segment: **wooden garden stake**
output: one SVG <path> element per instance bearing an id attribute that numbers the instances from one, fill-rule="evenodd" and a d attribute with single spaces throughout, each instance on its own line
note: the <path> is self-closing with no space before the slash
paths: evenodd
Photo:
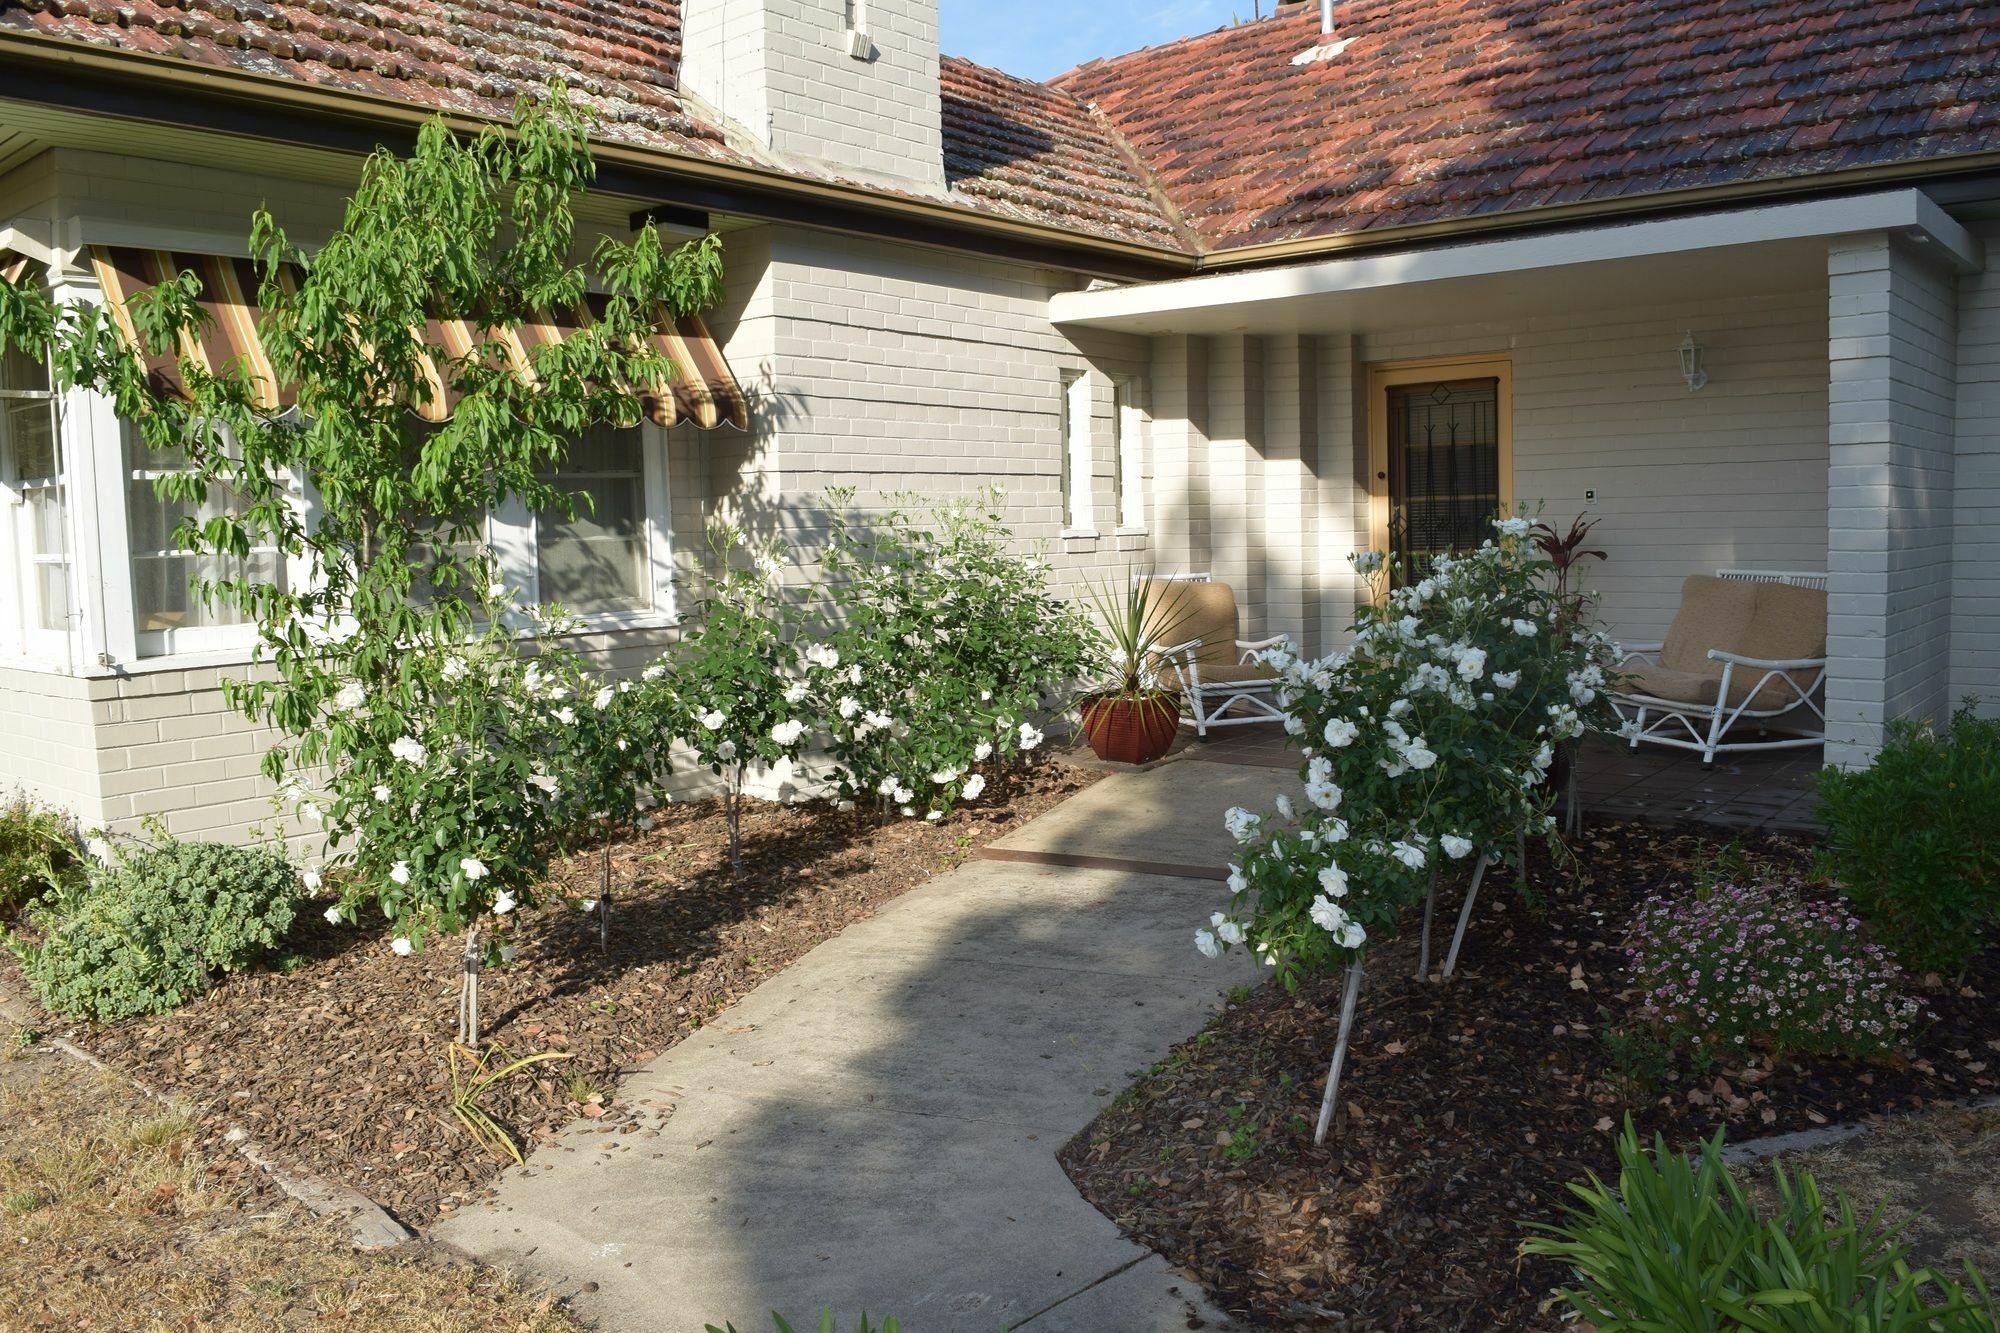
<path id="1" fill-rule="evenodd" d="M 1420 956 L 1415 978 L 1420 981 L 1427 978 L 1432 924 L 1436 900 L 1438 873 L 1434 866 L 1431 871 L 1425 904 L 1420 946 Z"/>
<path id="2" fill-rule="evenodd" d="M 1473 911 L 1478 891 L 1490 861 L 1490 854 L 1482 852 L 1474 871 L 1465 899 L 1449 951 L 1443 967 L 1442 976 L 1447 979 L 1452 976 Z"/>
<path id="3" fill-rule="evenodd" d="M 601 846 L 600 891 L 597 902 L 598 929 L 601 952 L 609 953 L 609 914 L 611 894 L 610 845 L 610 824 L 607 819 Z"/>
<path id="4" fill-rule="evenodd" d="M 461 988 L 458 1019 L 458 1042 L 469 1049 L 477 1050 L 479 1036 L 478 990 L 481 956 L 480 929 L 475 925 L 468 929 L 462 963 Z"/>
<path id="5" fill-rule="evenodd" d="M 1363 971 L 1363 962 L 1358 958 L 1348 966 L 1337 1038 L 1315 1131 L 1315 1144 L 1325 1142 L 1331 1121 L 1343 1065 L 1349 1042 Z"/>

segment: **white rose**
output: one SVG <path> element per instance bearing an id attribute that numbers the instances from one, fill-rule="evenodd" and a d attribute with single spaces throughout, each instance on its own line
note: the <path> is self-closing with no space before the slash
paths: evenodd
<path id="1" fill-rule="evenodd" d="M 1512 690 L 1519 681 L 1519 672 L 1514 670 L 1509 672 L 1495 673 L 1491 678 L 1493 685 L 1502 690 Z"/>
<path id="2" fill-rule="evenodd" d="M 408 885 L 412 877 L 408 861 L 398 860 L 390 869 L 389 876 L 393 882 L 399 885 Z"/>
<path id="3" fill-rule="evenodd" d="M 409 938 L 400 936 L 393 939 L 390 946 L 393 953 L 399 956 L 409 956 L 413 951 L 413 946 Z"/>
<path id="4" fill-rule="evenodd" d="M 1211 925 L 1218 939 L 1230 945 L 1239 945 L 1245 942 L 1246 936 L 1242 926 L 1229 918 L 1223 912 L 1215 912 L 1211 918 Z"/>
<path id="5" fill-rule="evenodd" d="M 351 712 L 359 709 L 366 703 L 366 692 L 358 682 L 349 682 L 341 687 L 334 699 L 335 708 L 345 712 Z"/>
<path id="6" fill-rule="evenodd" d="M 1327 744 L 1335 748 L 1342 748 L 1352 743 L 1359 733 L 1358 726 L 1346 718 L 1334 718 L 1327 722 L 1323 731 L 1324 738 Z"/>
<path id="7" fill-rule="evenodd" d="M 390 750 L 393 757 L 414 766 L 421 766 L 426 762 L 428 755 L 427 748 L 413 737 L 405 736 L 399 738 L 392 743 Z"/>
<path id="8" fill-rule="evenodd" d="M 469 882 L 475 882 L 487 876 L 488 868 L 476 857 L 465 857 L 459 863 L 459 868 Z"/>
<path id="9" fill-rule="evenodd" d="M 993 747 L 990 742 L 982 741 L 974 748 L 973 757 L 975 762 L 983 761 L 991 755 Z"/>
<path id="10" fill-rule="evenodd" d="M 341 924 L 341 909 L 337 904 L 326 909 L 324 917 L 329 924 L 337 925 Z"/>
<path id="11" fill-rule="evenodd" d="M 1196 947 L 1203 956 L 1212 959 L 1220 957 L 1221 947 L 1212 931 L 1206 928 L 1199 928 L 1195 931 L 1194 938 Z"/>
<path id="12" fill-rule="evenodd" d="M 1309 908 L 1309 917 L 1320 927 L 1330 933 L 1338 932 L 1349 920 L 1346 912 L 1330 899 L 1322 895 L 1316 895 Z"/>
<path id="13" fill-rule="evenodd" d="M 1241 867 L 1235 863 L 1231 863 L 1228 868 L 1229 872 L 1227 883 L 1231 895 L 1243 893 L 1248 888 L 1248 882 Z"/>
<path id="14" fill-rule="evenodd" d="M 1397 841 L 1391 845 L 1391 854 L 1410 869 L 1417 870 L 1423 869 L 1427 863 L 1427 857 L 1422 847 L 1408 841 Z"/>
<path id="15" fill-rule="evenodd" d="M 704 728 L 711 731 L 719 730 L 727 721 L 727 715 L 719 710 L 709 710 L 699 715 L 699 721 Z"/>
<path id="16" fill-rule="evenodd" d="M 300 879 L 303 886 L 309 896 L 316 895 L 322 885 L 322 879 L 318 870 L 308 869 L 301 873 Z"/>
<path id="17" fill-rule="evenodd" d="M 1018 734 L 1020 748 L 1025 751 L 1030 751 L 1036 748 L 1043 739 L 1043 734 L 1029 723 L 1024 722 L 1019 725 Z"/>
<path id="18" fill-rule="evenodd" d="M 1240 844 L 1247 843 L 1261 825 L 1260 817 L 1242 807 L 1232 807 L 1225 814 L 1223 823 L 1235 841 Z"/>
<path id="19" fill-rule="evenodd" d="M 986 779 L 982 774 L 974 773 L 967 778 L 962 786 L 960 795 L 963 799 L 970 800 L 977 799 L 985 789 Z"/>
<path id="20" fill-rule="evenodd" d="M 597 690 L 593 699 L 593 707 L 599 711 L 603 711 L 615 697 L 617 690 L 610 686 L 604 686 Z"/>
<path id="21" fill-rule="evenodd" d="M 735 742 L 729 739 L 723 739 L 716 747 L 715 752 L 717 759 L 723 762 L 732 762 L 737 758 L 738 748 Z"/>
<path id="22" fill-rule="evenodd" d="M 512 911 L 516 905 L 516 900 L 512 894 L 504 891 L 495 898 L 492 911 L 497 915 L 504 915 Z"/>
<path id="23" fill-rule="evenodd" d="M 1447 855 L 1453 859 L 1461 859 L 1470 854 L 1474 846 L 1471 841 L 1460 836 L 1447 834 L 1440 837 L 1440 845 Z"/>
<path id="24" fill-rule="evenodd" d="M 805 723 L 795 719 L 789 719 L 776 725 L 771 732 L 772 740 L 782 746 L 789 746 L 798 740 L 805 730 Z"/>
<path id="25" fill-rule="evenodd" d="M 1337 865 L 1330 864 L 1318 872 L 1317 879 L 1325 893 L 1332 898 L 1341 898 L 1347 894 L 1349 887 L 1348 875 Z"/>

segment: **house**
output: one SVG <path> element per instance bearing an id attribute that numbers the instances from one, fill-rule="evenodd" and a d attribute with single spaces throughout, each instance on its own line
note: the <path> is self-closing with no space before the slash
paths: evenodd
<path id="1" fill-rule="evenodd" d="M 192 263 L 226 280 L 253 206 L 266 200 L 302 241 L 326 233 L 367 149 L 407 143 L 422 117 L 503 118 L 515 96 L 557 78 L 598 117 L 599 176 L 583 229 L 621 234 L 641 219 L 725 238 L 729 294 L 704 322 L 678 329 L 687 389 L 642 429 L 579 449 L 604 524 L 588 534 L 495 515 L 514 583 L 589 609 L 588 646 L 614 665 L 653 651 L 673 627 L 672 571 L 704 517 L 726 512 L 810 546 L 827 486 L 947 493 L 1002 482 L 1017 532 L 1047 542 L 1066 577 L 1121 576 L 1128 567 L 1210 571 L 1241 591 L 1253 631 L 1292 630 L 1314 651 L 1336 644 L 1360 590 L 1346 557 L 1385 540 L 1414 553 L 1465 538 L 1496 505 L 1543 500 L 1557 519 L 1588 507 L 1611 558 L 1591 576 L 1618 634 L 1657 639 L 1685 574 L 1723 566 L 1828 571 L 1830 601 L 1829 760 L 1864 763 L 1891 718 L 1940 716 L 1962 695 L 2000 703 L 2000 285 L 1986 257 L 2000 229 L 2000 13 L 1969 3 L 1747 5 L 1737 0 L 1337 0 L 1099 62 L 1039 84 L 939 55 L 936 0 L 501 0 L 427 5 L 401 0 L 0 0 L 0 262 L 74 300 L 117 302 L 127 283 Z M 40 370 L 9 358 L 0 379 L 0 779 L 115 827 L 157 814 L 176 832 L 227 836 L 272 814 L 255 771 L 265 740 L 224 708 L 216 682 L 246 661 L 247 632 L 191 605 L 151 470 L 105 402 L 48 396 Z M 619 573 L 580 583 L 574 553 L 590 541 Z"/>

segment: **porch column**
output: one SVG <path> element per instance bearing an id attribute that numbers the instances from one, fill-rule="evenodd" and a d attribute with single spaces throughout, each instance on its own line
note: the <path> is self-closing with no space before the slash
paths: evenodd
<path id="1" fill-rule="evenodd" d="M 1208 505 L 1206 478 L 1207 363 L 1205 341 L 1201 338 L 1178 333 L 1152 339 L 1149 386 L 1151 419 L 1148 435 L 1151 483 L 1152 571 L 1161 574 L 1181 574 L 1208 571 L 1207 537 Z"/>
<path id="2" fill-rule="evenodd" d="M 1954 276 L 1886 232 L 1836 239 L 1829 246 L 1829 405 L 1827 762 L 1843 767 L 1866 766 L 1880 746 L 1885 722 L 1905 718 L 1942 718 L 1948 711 L 1956 333 Z"/>

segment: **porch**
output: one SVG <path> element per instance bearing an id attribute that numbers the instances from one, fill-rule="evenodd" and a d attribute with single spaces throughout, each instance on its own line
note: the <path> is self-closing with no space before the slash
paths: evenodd
<path id="1" fill-rule="evenodd" d="M 1746 786 L 1762 788 L 1768 767 L 1802 781 L 1822 760 L 1845 767 L 1869 763 L 1889 720 L 1943 715 L 1950 701 L 1982 687 L 1970 654 L 1984 549 L 1953 550 L 1975 475 L 1954 475 L 1958 278 L 1984 266 L 1983 243 L 1917 191 L 1890 191 L 1833 204 L 1816 202 L 1401 252 L 1062 294 L 1050 302 L 1057 326 L 1144 335 L 1152 339 L 1148 454 L 1156 558 L 1172 571 L 1205 572 L 1237 589 L 1247 637 L 1287 632 L 1311 655 L 1337 650 L 1364 589 L 1346 565 L 1351 551 L 1394 549 L 1416 565 L 1427 552 L 1477 543 L 1495 510 L 1537 509 L 1560 526 L 1581 511 L 1598 521 L 1589 541 L 1609 557 L 1582 570 L 1600 623 L 1625 644 L 1662 640 L 1690 575 L 1752 569 L 1824 576 L 1828 595 L 1825 747 L 1785 761 L 1746 761 Z M 1693 811 L 1732 806 L 1736 827 L 1810 816 L 1791 799 L 1743 806 L 1726 773 L 1689 775 L 1675 791 L 1680 764 L 1637 770 L 1603 767 L 1602 797 L 1622 800 L 1646 777 L 1649 800 Z"/>
<path id="2" fill-rule="evenodd" d="M 1635 752 L 1618 740 L 1592 735 L 1582 743 L 1576 784 L 1587 830 L 1592 823 L 1620 821 L 1672 824 L 1692 822 L 1727 831 L 1817 835 L 1822 830 L 1815 818 L 1814 775 L 1823 765 L 1821 748 L 1721 754 L 1712 769 L 1704 772 L 1698 755 L 1646 745 Z M 1299 766 L 1298 752 L 1285 747 L 1283 730 L 1275 726 L 1248 726 L 1218 732 L 1203 741 L 1186 727 L 1168 757 L 1292 771 Z"/>

